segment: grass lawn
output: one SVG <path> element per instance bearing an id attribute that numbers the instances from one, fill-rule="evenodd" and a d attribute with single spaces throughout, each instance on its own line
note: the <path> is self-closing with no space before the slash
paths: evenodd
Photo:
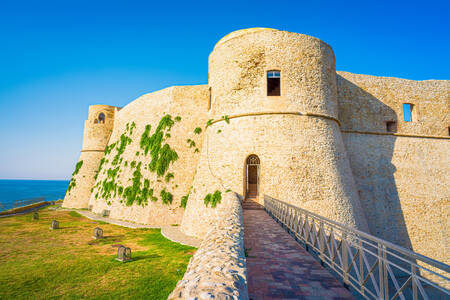
<path id="1" fill-rule="evenodd" d="M 4 218 L 0 218 L 0 299 L 77 299 L 81 298 L 98 299 L 166 299 L 184 273 L 195 248 L 172 242 L 162 236 L 159 229 L 131 229 L 88 219 L 75 212 L 53 211 L 44 208 L 39 211 L 39 220 L 32 220 L 32 214 Z M 118 244 L 124 245 L 132 249 L 132 262 L 123 263 L 115 260 Z M 103 228 L 105 239 L 95 241 L 92 236 L 95 227 Z M 61 230 L 49 230 L 52 219 L 59 220 Z"/>

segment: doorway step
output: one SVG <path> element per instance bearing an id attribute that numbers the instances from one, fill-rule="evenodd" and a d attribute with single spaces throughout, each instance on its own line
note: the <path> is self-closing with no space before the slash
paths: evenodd
<path id="1" fill-rule="evenodd" d="M 242 207 L 243 209 L 256 210 L 263 210 L 264 208 L 262 205 L 257 202 L 256 203 L 256 198 L 246 198 L 242 203 Z"/>

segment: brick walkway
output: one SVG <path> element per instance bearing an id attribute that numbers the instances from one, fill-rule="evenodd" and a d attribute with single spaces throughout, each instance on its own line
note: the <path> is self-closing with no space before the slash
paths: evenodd
<path id="1" fill-rule="evenodd" d="M 263 210 L 256 210 L 244 209 L 243 213 L 244 223 L 244 242 L 248 254 L 247 261 L 249 297 L 254 300 L 269 299 L 353 299 L 352 295 L 347 291 L 339 281 L 325 269 L 278 224 Z"/>

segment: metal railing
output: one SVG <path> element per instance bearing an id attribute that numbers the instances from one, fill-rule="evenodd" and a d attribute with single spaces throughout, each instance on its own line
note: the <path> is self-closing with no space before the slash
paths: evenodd
<path id="1" fill-rule="evenodd" d="M 341 277 L 345 285 L 353 288 L 363 297 L 367 299 L 450 299 L 450 281 L 449 277 L 450 266 L 375 237 L 371 235 L 336 222 L 321 216 L 270 197 L 265 194 L 264 199 L 265 210 L 276 220 L 280 223 L 318 259 Z"/>
<path id="2" fill-rule="evenodd" d="M 35 198 L 30 198 L 17 200 L 12 203 L 13 204 L 7 205 L 9 206 L 0 203 L 0 210 L 7 210 L 25 206 L 32 205 L 32 204 L 45 201 L 45 197 L 37 197 Z"/>

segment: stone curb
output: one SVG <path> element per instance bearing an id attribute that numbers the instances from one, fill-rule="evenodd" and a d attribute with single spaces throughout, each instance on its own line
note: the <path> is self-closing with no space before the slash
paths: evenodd
<path id="1" fill-rule="evenodd" d="M 244 234 L 242 210 L 238 196 L 234 193 L 226 193 L 222 201 L 232 202 L 230 214 L 229 214 L 207 233 L 199 248 L 190 261 L 186 272 L 182 280 L 178 282 L 176 287 L 168 297 L 169 300 L 180 299 L 239 299 L 248 300 L 246 262 L 244 250 Z"/>

